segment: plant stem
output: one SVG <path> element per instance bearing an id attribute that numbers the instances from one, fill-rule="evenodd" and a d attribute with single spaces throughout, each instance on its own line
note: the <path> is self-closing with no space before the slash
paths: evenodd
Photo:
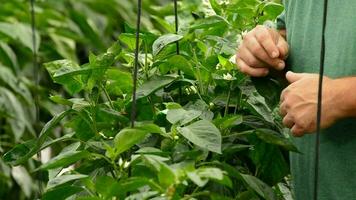
<path id="1" fill-rule="evenodd" d="M 104 85 L 102 84 L 99 85 L 101 86 L 104 93 L 106 97 L 109 102 L 110 108 L 114 110 L 114 106 L 112 101 Z"/>
<path id="2" fill-rule="evenodd" d="M 229 106 L 231 99 L 231 95 L 232 85 L 233 81 L 230 81 L 230 84 L 228 94 L 227 100 L 225 108 L 224 116 L 227 116 L 229 108 Z"/>
<path id="3" fill-rule="evenodd" d="M 183 200 L 187 200 L 194 197 L 203 196 L 209 196 L 210 194 L 210 192 L 208 191 L 201 191 L 203 192 L 194 193 L 190 195 L 188 195 L 181 199 Z"/>

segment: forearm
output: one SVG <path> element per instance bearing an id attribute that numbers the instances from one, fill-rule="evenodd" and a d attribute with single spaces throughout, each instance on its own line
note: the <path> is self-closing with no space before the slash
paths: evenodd
<path id="1" fill-rule="evenodd" d="M 334 87 L 337 92 L 336 99 L 338 107 L 334 108 L 338 110 L 339 112 L 339 118 L 356 117 L 356 94 L 355 90 L 356 86 L 356 77 L 346 77 L 348 78 L 344 78 L 334 79 Z"/>

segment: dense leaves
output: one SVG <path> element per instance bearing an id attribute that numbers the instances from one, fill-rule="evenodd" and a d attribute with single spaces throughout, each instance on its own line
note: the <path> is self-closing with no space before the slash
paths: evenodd
<path id="1" fill-rule="evenodd" d="M 255 0 L 207 1 L 179 1 L 179 32 L 174 34 L 173 2 L 166 0 L 151 0 L 143 2 L 143 16 L 140 40 L 139 68 L 137 94 L 137 114 L 134 125 L 130 126 L 133 84 L 132 71 L 134 62 L 135 38 L 135 1 L 105 1 L 91 0 L 41 1 L 36 4 L 37 33 L 39 53 L 39 61 L 44 63 L 40 71 L 42 78 L 38 87 L 31 72 L 32 39 L 30 35 L 30 20 L 25 3 L 19 0 L 5 3 L 0 9 L 0 119 L 0 130 L 6 133 L 0 144 L 0 152 L 5 152 L 0 161 L 0 184 L 6 185 L 4 192 L 0 188 L 0 199 L 18 186 L 23 191 L 23 195 L 12 197 L 22 199 L 40 197 L 44 199 L 269 199 L 284 199 L 280 186 L 284 186 L 283 190 L 288 190 L 288 151 L 298 152 L 289 139 L 278 115 L 278 96 L 281 86 L 278 81 L 268 77 L 263 85 L 260 80 L 251 80 L 238 71 L 234 62 L 234 54 L 244 32 L 268 20 L 274 20 L 284 8 L 276 2 Z M 39 105 L 42 123 L 35 121 L 35 101 Z M 46 159 L 42 156 L 46 151 L 51 153 Z M 43 194 L 35 193 L 42 188 Z"/>

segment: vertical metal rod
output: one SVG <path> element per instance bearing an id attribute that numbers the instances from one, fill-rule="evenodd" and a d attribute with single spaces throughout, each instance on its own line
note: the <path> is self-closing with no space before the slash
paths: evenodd
<path id="1" fill-rule="evenodd" d="M 317 115 L 317 129 L 315 143 L 315 158 L 314 163 L 315 161 L 314 178 L 314 200 L 318 200 L 319 180 L 319 167 L 320 147 L 320 143 L 321 125 L 322 105 L 322 101 L 323 79 L 324 74 L 325 56 L 325 31 L 326 27 L 327 15 L 328 0 L 324 0 L 323 20 L 322 27 L 321 51 L 320 60 L 319 82 L 318 93 Z"/>
<path id="2" fill-rule="evenodd" d="M 174 7 L 175 23 L 175 32 L 177 35 L 179 28 L 179 24 L 178 13 L 178 9 L 177 0 L 173 0 L 174 2 Z M 180 53 L 179 41 L 177 41 L 176 44 L 176 52 L 178 56 Z"/>
<path id="3" fill-rule="evenodd" d="M 36 136 L 39 132 L 39 124 L 40 119 L 39 100 L 38 90 L 39 86 L 40 79 L 39 72 L 38 62 L 37 47 L 38 49 L 37 44 L 36 29 L 35 10 L 34 5 L 35 7 L 35 0 L 30 0 L 31 20 L 32 41 L 33 55 L 33 76 L 35 84 L 34 98 L 35 108 L 35 122 L 34 127 L 36 134 Z M 38 188 L 39 190 L 37 195 L 40 197 L 42 193 L 42 186 L 41 184 L 42 176 L 40 173 L 37 178 L 41 179 L 38 182 Z M 38 158 L 41 162 L 41 152 L 38 152 L 37 155 Z"/>
<path id="4" fill-rule="evenodd" d="M 37 48 L 36 28 L 35 30 L 36 25 L 35 18 L 35 12 L 34 8 L 35 0 L 30 0 L 31 10 L 31 21 L 32 39 L 33 57 L 33 76 L 35 83 L 36 88 L 35 88 L 37 91 L 39 84 L 39 74 L 38 65 L 37 50 L 38 46 Z M 36 90 L 34 94 L 36 113 L 36 122 L 38 122 L 40 117 L 39 114 L 39 97 L 37 92 Z"/>
<path id="5" fill-rule="evenodd" d="M 136 97 L 137 85 L 138 73 L 139 63 L 138 62 L 140 43 L 140 28 L 141 20 L 142 4 L 141 0 L 138 0 L 138 8 L 137 17 L 136 36 L 136 40 L 135 59 L 133 75 L 133 88 L 132 99 L 131 118 L 131 127 L 133 128 L 135 125 L 136 116 L 137 112 L 137 101 Z"/>
<path id="6" fill-rule="evenodd" d="M 174 2 L 174 8 L 175 24 L 175 33 L 178 34 L 179 28 L 178 10 L 177 0 L 173 0 Z M 180 55 L 180 50 L 179 41 L 176 41 L 176 54 L 179 55 Z M 182 92 L 182 88 L 180 84 L 179 86 L 179 101 L 181 104 Z M 179 77 L 181 75 L 181 71 L 179 70 L 178 69 L 178 73 Z"/>

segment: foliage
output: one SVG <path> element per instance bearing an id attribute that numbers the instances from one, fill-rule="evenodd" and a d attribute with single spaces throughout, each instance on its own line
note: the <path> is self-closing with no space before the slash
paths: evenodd
<path id="1" fill-rule="evenodd" d="M 270 78 L 251 80 L 236 69 L 234 62 L 235 50 L 244 32 L 267 20 L 273 20 L 283 10 L 282 6 L 274 2 L 257 0 L 205 1 L 179 1 L 179 32 L 174 34 L 173 2 L 169 1 L 145 1 L 144 6 L 143 31 L 141 32 L 137 97 L 137 113 L 135 127 L 130 126 L 132 104 L 133 80 L 132 75 L 135 43 L 134 12 L 126 12 L 135 8 L 135 3 L 118 0 L 103 1 L 85 0 L 86 1 L 40 2 L 37 8 L 38 28 L 41 38 L 40 55 L 49 76 L 55 84 L 42 89 L 41 109 L 49 109 L 48 113 L 54 116 L 45 125 L 37 138 L 33 139 L 35 121 L 19 108 L 27 108 L 32 106 L 17 106 L 9 104 L 20 100 L 33 105 L 31 92 L 19 92 L 15 75 L 4 76 L 5 87 L 1 93 L 0 105 L 14 106 L 3 113 L 23 112 L 21 120 L 11 121 L 11 115 L 4 118 L 9 126 L 9 133 L 14 133 L 16 145 L 3 156 L 0 166 L 4 168 L 4 180 L 11 178 L 9 170 L 22 173 L 29 184 L 19 184 L 28 199 L 39 189 L 30 184 L 32 179 L 39 180 L 39 188 L 46 184 L 42 199 L 283 199 L 287 198 L 289 169 L 287 151 L 298 151 L 290 142 L 278 116 L 278 95 L 281 88 L 278 82 Z M 49 148 L 54 156 L 43 164 L 36 154 Z M 16 39 L 16 34 L 10 35 L 4 32 L 5 38 L 10 41 L 22 43 L 24 49 L 27 43 Z M 119 25 L 113 20 L 119 17 L 127 22 Z M 10 64 L 3 73 L 11 74 L 16 72 L 9 70 Z M 50 102 L 44 97 L 47 92 L 51 93 Z M 14 1 L 11 5 L 23 5 L 22 1 Z M 23 133 L 19 134 L 15 128 L 21 128 Z M 180 49 L 180 55 L 176 50 L 178 42 Z M 106 38 L 118 38 L 117 42 Z M 32 88 L 24 82 L 24 88 Z M 2 162 L 16 166 L 11 168 Z M 31 54 L 29 45 L 26 54 Z M 107 44 L 113 44 L 105 51 Z M 26 169 L 30 170 L 32 177 Z M 27 131 L 26 137 L 22 136 Z"/>

